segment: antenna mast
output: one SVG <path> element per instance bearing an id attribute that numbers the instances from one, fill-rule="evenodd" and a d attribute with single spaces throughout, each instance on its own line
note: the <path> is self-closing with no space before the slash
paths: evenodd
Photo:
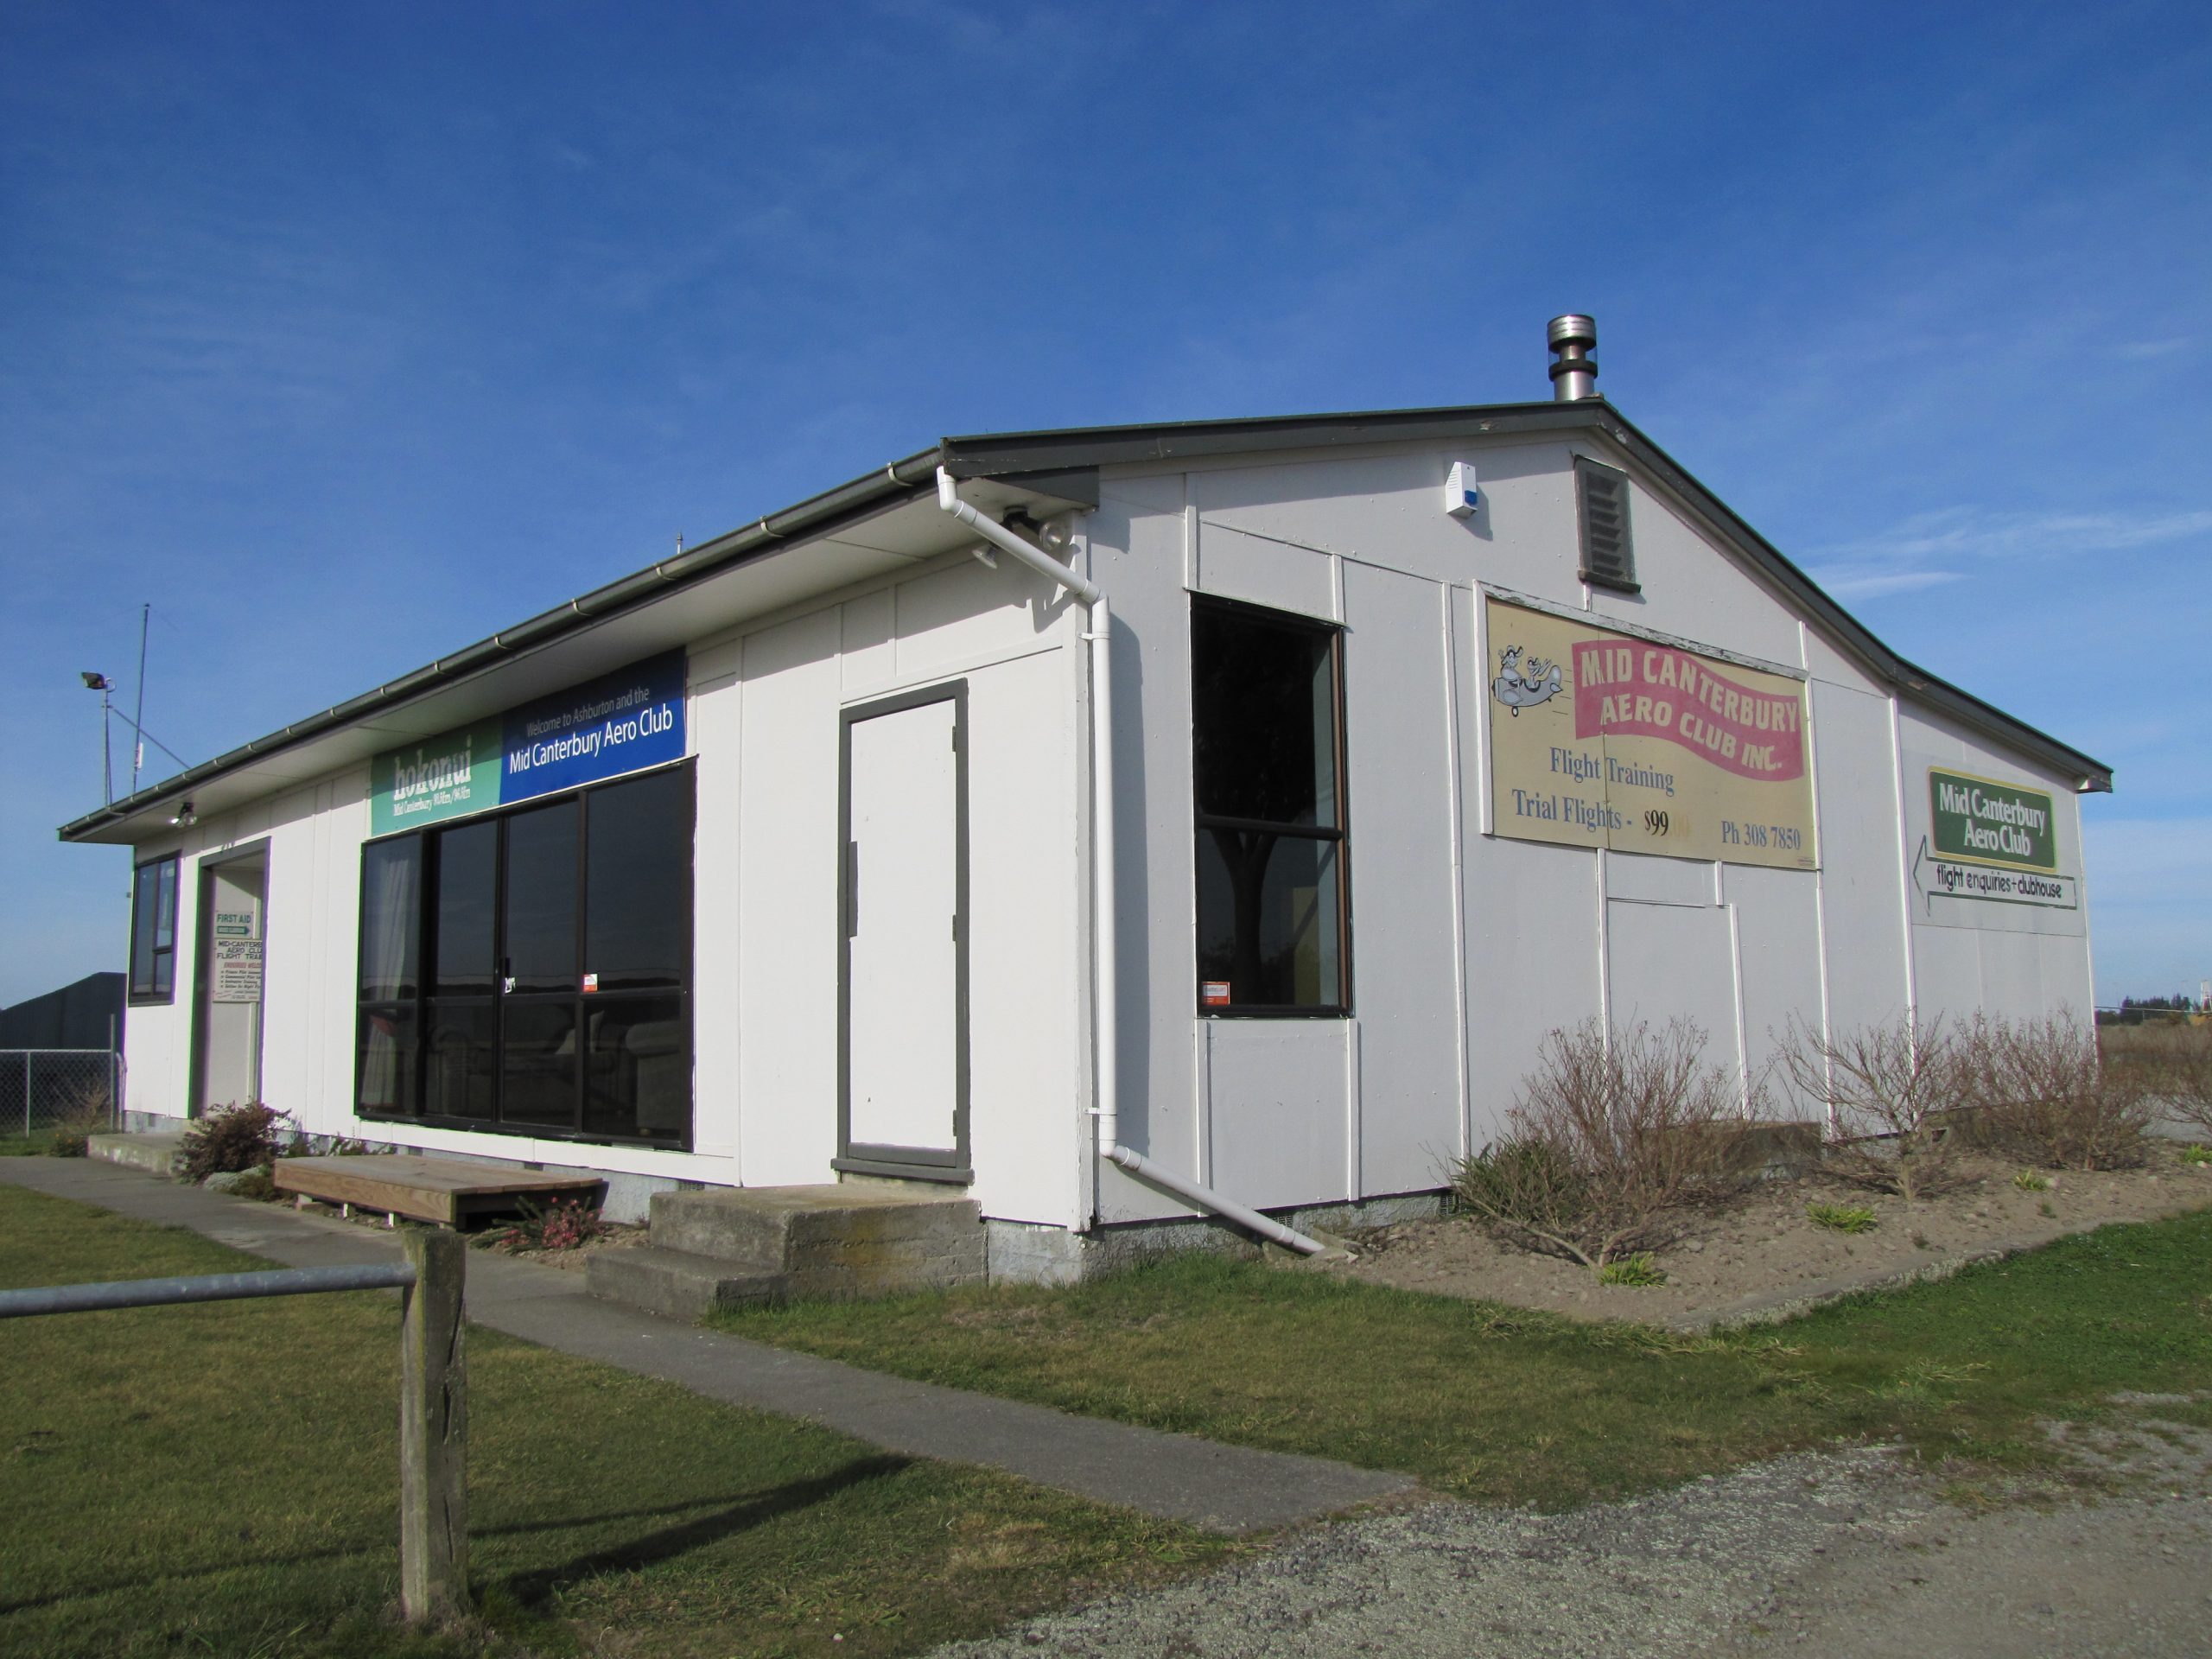
<path id="1" fill-rule="evenodd" d="M 145 742 L 143 726 L 148 633 L 150 614 L 150 601 L 142 605 L 141 641 L 138 662 L 135 715 L 132 721 L 134 732 L 134 751 L 130 793 L 136 795 L 140 769 L 143 766 Z"/>

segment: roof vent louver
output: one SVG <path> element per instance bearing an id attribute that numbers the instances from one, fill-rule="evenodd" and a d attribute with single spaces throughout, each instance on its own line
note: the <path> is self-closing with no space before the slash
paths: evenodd
<path id="1" fill-rule="evenodd" d="M 1577 456 L 1575 467 L 1580 535 L 1580 578 L 1588 584 L 1628 593 L 1641 591 L 1637 578 L 1630 518 L 1628 479 L 1624 472 Z"/>

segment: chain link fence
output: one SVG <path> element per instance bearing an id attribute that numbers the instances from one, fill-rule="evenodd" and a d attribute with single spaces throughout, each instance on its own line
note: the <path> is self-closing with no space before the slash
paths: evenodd
<path id="1" fill-rule="evenodd" d="M 60 1125 L 92 1133 L 112 1128 L 121 1090 L 121 1056 L 109 1050 L 0 1049 L 0 1138 L 20 1139 L 41 1135 Z"/>

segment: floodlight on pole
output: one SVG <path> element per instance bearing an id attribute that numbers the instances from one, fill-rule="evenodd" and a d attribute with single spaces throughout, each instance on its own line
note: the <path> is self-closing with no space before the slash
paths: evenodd
<path id="1" fill-rule="evenodd" d="M 80 670 L 80 677 L 86 689 L 100 690 L 103 699 L 102 728 L 104 804 L 112 804 L 112 781 L 111 723 L 109 718 L 112 683 L 104 673 Z"/>

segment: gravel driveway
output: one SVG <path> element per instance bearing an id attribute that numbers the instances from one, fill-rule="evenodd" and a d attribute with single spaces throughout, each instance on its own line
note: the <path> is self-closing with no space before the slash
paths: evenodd
<path id="1" fill-rule="evenodd" d="M 1207 1656 L 1510 1656 L 1514 1658 L 1759 1654 L 1796 1646 L 1826 1656 L 2202 1656 L 2212 1642 L 2212 1436 L 2145 1421 L 2128 1434 L 2066 1437 L 2085 1461 L 2118 1483 L 2097 1501 L 1966 1510 L 1944 1502 L 1936 1482 L 1883 1450 L 1855 1449 L 1792 1457 L 1643 1499 L 1548 1516 L 1444 1503 L 1305 1531 L 1268 1554 L 1191 1584 L 1108 1601 L 941 1651 L 944 1655 Z"/>

